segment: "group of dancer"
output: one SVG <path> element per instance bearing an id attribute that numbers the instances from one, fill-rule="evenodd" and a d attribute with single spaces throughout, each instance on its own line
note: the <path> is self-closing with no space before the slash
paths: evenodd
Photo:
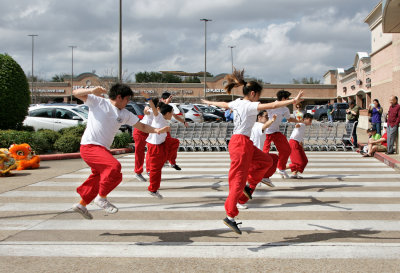
<path id="1" fill-rule="evenodd" d="M 300 103 L 304 92 L 300 91 L 294 99 L 290 99 L 291 93 L 282 89 L 277 94 L 277 101 L 270 103 L 259 103 L 262 87 L 257 81 L 245 82 L 244 77 L 244 71 L 236 71 L 227 77 L 228 82 L 225 88 L 228 94 L 236 87 L 243 87 L 243 97 L 228 103 L 203 100 L 203 103 L 232 110 L 234 114 L 234 130 L 228 146 L 231 163 L 229 173 L 229 193 L 225 202 L 226 218 L 222 221 L 236 233 L 242 234 L 235 219 L 239 212 L 239 208 L 247 208 L 245 204 L 251 199 L 254 191 L 260 182 L 271 187 L 275 187 L 270 178 L 276 171 L 284 178 L 289 178 L 287 168 L 293 172 L 291 178 L 299 179 L 308 161 L 302 146 L 306 126 L 312 124 L 312 115 L 305 114 L 302 121 L 291 117 L 287 105 Z M 120 84 L 115 84 L 108 93 L 110 99 L 106 99 L 101 96 L 107 92 L 104 88 L 78 89 L 74 91 L 74 96 L 85 102 L 89 109 L 89 114 L 87 126 L 81 142 L 81 157 L 91 168 L 92 172 L 89 178 L 76 190 L 81 197 L 80 203 L 73 205 L 73 209 L 87 219 L 93 218 L 86 206 L 94 200 L 95 204 L 109 213 L 118 213 L 118 208 L 107 200 L 107 196 L 122 180 L 121 165 L 118 160 L 113 157 L 109 150 L 115 135 L 122 124 L 127 124 L 134 127 L 133 137 L 135 141 L 135 170 L 136 178 L 141 181 L 146 181 L 142 174 L 144 161 L 145 148 L 147 144 L 146 165 L 146 171 L 149 176 L 150 183 L 148 187 L 149 194 L 160 199 L 164 198 L 159 192 L 162 169 L 167 161 L 177 170 L 182 170 L 176 163 L 177 151 L 179 147 L 179 141 L 170 136 L 168 122 L 174 115 L 173 108 L 169 104 L 172 98 L 170 93 L 164 93 L 160 99 L 150 97 L 146 94 L 142 93 L 150 107 L 145 111 L 145 115 L 142 121 L 124 108 L 134 94 L 128 85 Z M 285 136 L 278 130 L 283 119 L 297 123 L 288 143 Z M 273 141 L 279 153 L 278 155 L 268 153 Z M 177 120 L 187 125 L 179 116 L 175 115 Z M 290 156 L 291 164 L 286 166 Z"/>

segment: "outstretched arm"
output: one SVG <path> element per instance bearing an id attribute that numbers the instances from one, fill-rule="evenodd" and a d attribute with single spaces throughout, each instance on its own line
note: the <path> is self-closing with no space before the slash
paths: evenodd
<path id="1" fill-rule="evenodd" d="M 73 95 L 77 98 L 85 102 L 86 102 L 87 98 L 89 94 L 93 94 L 97 96 L 100 96 L 107 93 L 107 90 L 100 86 L 96 86 L 98 87 L 90 88 L 80 88 L 73 91 Z"/>
<path id="2" fill-rule="evenodd" d="M 138 122 L 132 127 L 136 128 L 141 131 L 147 133 L 155 133 L 159 134 L 168 132 L 170 129 L 170 127 L 168 126 L 161 128 L 154 128 L 148 125 L 144 124 L 140 122 Z"/>
<path id="3" fill-rule="evenodd" d="M 264 130 L 270 127 L 275 121 L 277 117 L 277 115 L 273 115 L 273 117 L 263 124 L 262 129 L 263 133 L 264 131 Z"/>
<path id="4" fill-rule="evenodd" d="M 261 103 L 258 105 L 257 110 L 259 111 L 263 110 L 274 109 L 283 107 L 287 106 L 291 104 L 296 104 L 302 101 L 303 93 L 303 91 L 300 91 L 296 97 L 294 98 L 296 99 L 281 101 L 276 101 L 272 103 L 261 104 Z"/>
<path id="5" fill-rule="evenodd" d="M 206 104 L 208 105 L 212 105 L 222 108 L 229 108 L 229 104 L 226 102 L 222 102 L 212 101 L 204 100 L 202 99 L 201 101 Z"/>

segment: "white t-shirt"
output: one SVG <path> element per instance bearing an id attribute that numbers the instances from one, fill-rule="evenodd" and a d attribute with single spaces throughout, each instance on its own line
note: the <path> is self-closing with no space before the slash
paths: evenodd
<path id="1" fill-rule="evenodd" d="M 81 142 L 82 145 L 89 144 L 99 145 L 109 149 L 121 125 L 126 124 L 133 126 L 139 121 L 139 118 L 126 109 L 121 110 L 111 104 L 110 100 L 90 94 L 89 94 L 85 103 L 89 108 L 88 119 L 86 129 L 82 137 Z"/>
<path id="2" fill-rule="evenodd" d="M 256 122 L 253 127 L 251 133 L 250 139 L 252 140 L 254 145 L 261 150 L 263 150 L 264 143 L 266 139 L 266 137 L 265 130 L 263 133 L 262 128 L 264 124 L 260 122 Z"/>
<path id="3" fill-rule="evenodd" d="M 272 125 L 266 129 L 266 134 L 272 134 L 278 132 L 279 132 L 279 128 L 284 118 L 289 119 L 290 117 L 290 112 L 288 108 L 286 107 L 282 107 L 280 108 L 267 110 L 268 116 L 270 118 L 274 117 L 273 116 L 273 115 L 277 115 L 277 117 L 274 123 L 270 124 Z"/>
<path id="4" fill-rule="evenodd" d="M 150 133 L 146 140 L 148 143 L 153 144 L 161 144 L 166 141 L 165 140 L 167 135 L 167 133 L 163 133 L 159 134 L 155 133 Z M 154 116 L 151 126 L 154 128 L 162 128 L 166 126 L 169 126 L 167 119 L 166 121 L 165 119 L 161 113 L 160 113 L 156 116 Z"/>
<path id="5" fill-rule="evenodd" d="M 290 139 L 293 139 L 299 142 L 300 143 L 302 143 L 304 139 L 305 132 L 306 126 L 304 123 L 298 123 L 300 126 L 300 128 L 294 128 L 290 137 Z"/>
<path id="6" fill-rule="evenodd" d="M 250 137 L 253 126 L 256 121 L 257 116 L 258 112 L 257 108 L 260 102 L 252 102 L 248 100 L 243 100 L 239 98 L 229 103 L 229 108 L 233 110 L 234 114 L 234 129 L 233 134 L 239 134 L 244 135 Z"/>
<path id="7" fill-rule="evenodd" d="M 148 109 L 149 114 L 147 115 L 145 114 L 143 118 L 140 122 L 147 125 L 151 126 L 154 116 L 152 109 Z"/>

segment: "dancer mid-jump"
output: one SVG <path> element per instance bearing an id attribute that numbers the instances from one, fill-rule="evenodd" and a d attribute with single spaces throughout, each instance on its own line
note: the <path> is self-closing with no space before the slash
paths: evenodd
<path id="1" fill-rule="evenodd" d="M 246 82 L 244 79 L 244 70 L 240 71 L 235 70 L 233 74 L 227 77 L 228 83 L 225 88 L 229 95 L 233 88 L 243 86 L 243 99 L 238 99 L 229 103 L 225 102 L 216 102 L 203 100 L 203 104 L 214 105 L 223 108 L 231 108 L 234 112 L 234 131 L 229 143 L 229 152 L 231 160 L 231 164 L 229 172 L 229 194 L 225 204 L 225 209 L 228 216 L 222 221 L 236 233 L 241 234 L 238 224 L 234 219 L 239 213 L 237 206 L 239 199 L 243 194 L 247 181 L 252 184 L 256 184 L 261 181 L 267 171 L 273 164 L 271 157 L 266 154 L 256 147 L 250 139 L 251 131 L 256 120 L 257 115 L 261 110 L 274 109 L 286 106 L 301 101 L 302 93 L 301 91 L 295 99 L 264 104 L 260 104 L 259 99 L 262 91 L 262 87 L 258 82 L 254 81 Z"/>
<path id="2" fill-rule="evenodd" d="M 134 94 L 129 86 L 122 84 L 114 84 L 108 93 L 109 99 L 106 99 L 100 96 L 108 92 L 103 87 L 98 87 L 87 89 L 78 89 L 73 91 L 74 96 L 83 101 L 89 108 L 89 114 L 86 129 L 82 137 L 80 151 L 82 159 L 90 166 L 92 172 L 88 179 L 80 186 L 76 189 L 81 198 L 80 203 L 73 205 L 73 210 L 79 213 L 86 219 L 92 219 L 93 217 L 85 206 L 93 201 L 97 205 L 108 213 L 114 213 L 118 212 L 118 208 L 108 201 L 107 196 L 122 180 L 121 165 L 117 159 L 113 157 L 109 150 L 115 136 L 121 125 L 126 124 L 130 125 L 146 133 L 165 133 L 169 131 L 169 127 L 157 129 L 139 122 L 139 118 L 124 108 Z"/>

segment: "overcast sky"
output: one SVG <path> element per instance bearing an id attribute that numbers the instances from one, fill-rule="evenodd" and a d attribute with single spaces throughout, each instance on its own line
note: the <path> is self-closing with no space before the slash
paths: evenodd
<path id="1" fill-rule="evenodd" d="M 310 77 L 321 78 L 327 70 L 339 67 L 349 68 L 352 64 L 357 51 L 370 52 L 370 31 L 364 19 L 379 1 L 375 0 L 281 0 L 277 1 L 263 0 L 123 0 L 123 68 L 127 75 L 141 71 L 180 70 L 188 72 L 204 71 L 204 24 L 199 18 L 208 18 L 214 20 L 207 25 L 207 71 L 215 74 L 231 72 L 231 58 L 229 45 L 234 45 L 234 63 L 237 68 L 245 68 L 248 75 L 273 83 L 288 83 L 293 78 Z M 118 70 L 119 0 L 71 0 L 67 1 L 55 0 L 0 0 L 0 53 L 8 53 L 20 64 L 26 73 L 31 73 L 31 38 L 27 34 L 39 34 L 35 41 L 35 75 L 49 79 L 56 74 L 71 72 L 71 50 L 68 45 L 76 45 L 74 52 L 74 75 L 95 70 L 98 75 L 117 75 Z"/>

